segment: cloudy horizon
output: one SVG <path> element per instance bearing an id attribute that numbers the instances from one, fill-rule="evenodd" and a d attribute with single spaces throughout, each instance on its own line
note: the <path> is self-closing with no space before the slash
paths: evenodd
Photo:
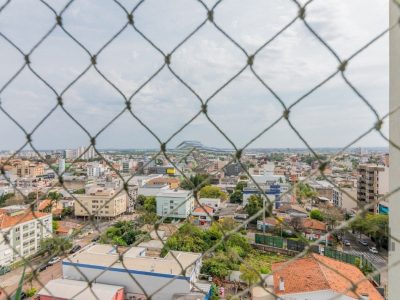
<path id="1" fill-rule="evenodd" d="M 164 66 L 164 56 L 129 25 L 98 55 L 96 66 L 118 90 L 100 76 L 93 66 L 62 95 L 64 107 L 91 135 L 95 135 L 125 108 L 124 97 L 129 98 L 132 94 L 132 109 L 136 116 L 164 142 L 200 111 L 202 102 Z M 257 75 L 289 106 L 338 69 L 338 61 L 305 26 L 301 20 L 298 20 L 255 56 L 253 68 Z M 338 74 L 290 110 L 290 120 L 311 147 L 344 147 L 375 125 L 376 118 L 366 104 L 350 88 Z M 246 65 L 247 56 L 210 22 L 206 22 L 198 31 L 172 54 L 170 67 L 204 102 Z M 282 115 L 284 108 L 248 68 L 208 101 L 208 115 L 239 149 L 245 145 Z M 346 59 L 388 27 L 388 3 L 377 0 L 353 0 L 349 1 L 315 0 L 306 8 L 306 19 L 312 27 L 335 51 L 341 59 Z M 214 21 L 250 55 L 298 15 L 298 9 L 292 1 L 248 1 L 245 6 L 240 0 L 225 0 L 218 5 L 214 13 Z M 24 63 L 24 57 L 0 35 L 0 98 L 2 108 L 30 132 L 57 103 L 57 96 L 26 67 L 2 92 L 1 89 Z M 161 1 L 149 0 L 143 2 L 134 13 L 134 25 L 165 54 L 169 53 L 187 36 L 206 19 L 206 9 L 197 1 Z M 62 14 L 62 23 L 68 32 L 94 54 L 127 23 L 126 12 L 112 1 L 75 0 Z M 61 93 L 90 63 L 90 56 L 60 28 L 56 28 L 30 56 L 31 66 L 57 93 Z M 388 111 L 388 35 L 385 35 L 350 61 L 344 74 L 383 117 Z M 0 13 L 0 31 L 26 54 L 54 24 L 54 13 L 41 2 L 30 0 L 13 0 Z M 89 136 L 58 107 L 31 137 L 37 149 L 58 149 L 73 148 L 90 143 Z M 158 141 L 126 110 L 120 117 L 100 134 L 96 140 L 97 148 L 158 148 Z M 168 146 L 173 148 L 185 140 L 197 140 L 207 146 L 230 148 L 230 143 L 201 113 L 191 124 L 169 141 Z M 304 144 L 283 119 L 253 143 L 249 148 L 304 148 Z M 17 149 L 26 142 L 24 134 L 4 113 L 0 112 L 2 149 Z M 387 142 L 373 131 L 354 146 L 387 147 Z M 58 13 L 67 1 L 52 1 L 48 2 Z M 140 1 L 121 1 L 128 11 Z M 159 70 L 158 74 L 138 92 L 140 87 Z M 215 1 L 204 1 L 210 8 Z M 387 135 L 388 129 L 385 125 L 382 131 Z"/>

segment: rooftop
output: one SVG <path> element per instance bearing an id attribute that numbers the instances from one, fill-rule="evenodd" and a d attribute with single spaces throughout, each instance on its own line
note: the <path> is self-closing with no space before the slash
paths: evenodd
<path id="1" fill-rule="evenodd" d="M 355 266 L 323 256 L 316 254 L 311 254 L 310 256 L 289 262 L 276 263 L 272 265 L 272 269 L 274 276 L 274 289 L 276 294 L 285 294 L 300 293 L 327 290 L 331 290 L 338 293 L 344 294 L 354 299 L 358 299 L 361 294 L 368 294 L 370 300 L 383 300 L 383 298 L 371 283 L 365 277 L 361 271 Z M 282 277 L 284 281 L 284 291 L 279 291 L 279 281 Z M 358 286 L 355 292 L 347 290 L 352 287 L 352 282 Z"/>
<path id="2" fill-rule="evenodd" d="M 120 286 L 111 285 L 96 283 L 92 283 L 89 289 L 88 282 L 84 281 L 80 281 L 65 279 L 55 279 L 50 281 L 39 291 L 38 295 L 43 296 L 51 296 L 55 299 L 68 299 L 83 300 L 96 298 L 99 299 L 114 299 L 115 294 L 124 287 Z"/>
<path id="3" fill-rule="evenodd" d="M 170 197 L 185 198 L 189 197 L 192 193 L 191 191 L 183 190 L 165 190 L 167 191 L 163 191 L 157 194 L 157 197 Z"/>
<path id="4" fill-rule="evenodd" d="M 118 250 L 113 245 L 95 244 L 91 244 L 63 261 L 63 264 L 69 264 L 70 260 L 74 264 L 81 264 L 106 267 L 119 268 L 126 268 L 133 271 L 144 272 L 152 272 L 162 274 L 182 275 L 182 268 L 174 258 L 172 254 L 173 253 L 184 269 L 188 268 L 189 274 L 193 264 L 201 257 L 201 254 L 197 253 L 174 251 L 170 252 L 163 258 L 157 257 L 139 256 L 145 248 L 137 247 L 133 247 L 123 254 L 124 267 L 119 260 Z"/>
<path id="5" fill-rule="evenodd" d="M 35 212 L 37 211 L 33 212 L 29 209 L 25 210 L 21 210 L 17 212 L 15 211 L 10 212 L 2 208 L 1 210 L 0 208 L 0 229 L 4 229 L 12 227 L 35 219 L 51 215 L 49 213 Z"/>

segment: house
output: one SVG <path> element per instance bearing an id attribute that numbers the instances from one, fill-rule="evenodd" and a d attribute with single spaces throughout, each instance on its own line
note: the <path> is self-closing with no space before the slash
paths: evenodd
<path id="1" fill-rule="evenodd" d="M 287 262 L 274 263 L 272 266 L 273 280 L 273 292 L 283 300 L 301 300 L 310 299 L 326 300 L 335 298 L 343 300 L 361 299 L 376 300 L 382 300 L 384 299 L 370 281 L 367 280 L 365 276 L 356 266 L 349 264 L 316 254 L 312 254 L 306 257 Z M 351 291 L 353 282 L 357 287 L 355 291 Z"/>
<path id="2" fill-rule="evenodd" d="M 124 287 L 117 285 L 111 285 L 98 283 L 94 282 L 89 287 L 89 283 L 85 281 L 81 281 L 66 279 L 62 279 L 60 278 L 51 280 L 39 291 L 37 295 L 39 300 L 54 300 L 52 299 L 63 300 L 71 299 L 80 300 L 85 300 L 94 298 L 98 299 L 111 300 L 124 300 Z"/>
<path id="3" fill-rule="evenodd" d="M 292 204 L 284 204 L 276 210 L 277 215 L 283 217 L 300 217 L 304 218 L 308 217 L 308 212 L 302 207 L 298 205 Z"/>
<path id="4" fill-rule="evenodd" d="M 165 216 L 173 218 L 177 218 L 186 219 L 190 214 L 193 210 L 194 206 L 194 197 L 190 191 L 178 190 L 167 190 L 169 191 L 164 191 L 156 195 L 157 215 L 163 217 Z"/>
<path id="5" fill-rule="evenodd" d="M 146 186 L 148 187 L 155 186 L 161 186 L 166 184 L 168 185 L 170 189 L 176 189 L 178 188 L 180 184 L 180 180 L 178 178 L 174 177 L 158 177 L 151 179 L 146 182 Z"/>
<path id="6" fill-rule="evenodd" d="M 308 239 L 313 240 L 319 239 L 319 238 L 327 233 L 327 226 L 324 222 L 313 219 L 307 218 L 306 218 L 302 220 L 302 224 L 303 232 Z"/>
<path id="7" fill-rule="evenodd" d="M 275 229 L 275 227 L 279 226 L 282 222 L 287 222 L 289 221 L 282 219 L 284 218 L 267 217 L 266 219 L 265 217 L 264 224 L 262 220 L 257 220 L 257 229 L 259 230 L 263 230 L 263 226 L 264 226 L 266 231 L 271 231 Z"/>
<path id="8" fill-rule="evenodd" d="M 214 210 L 212 207 L 205 205 L 204 206 L 200 206 L 195 208 L 192 212 L 192 217 L 193 215 L 196 219 L 199 225 L 203 225 L 207 223 L 208 224 L 212 222 L 212 217 L 214 214 Z"/>
<path id="9" fill-rule="evenodd" d="M 57 221 L 57 227 L 55 230 L 56 234 L 60 236 L 68 236 L 72 234 L 74 230 L 76 230 L 83 226 L 82 225 L 77 223 L 65 221 Z"/>
<path id="10" fill-rule="evenodd" d="M 220 206 L 221 208 L 221 199 L 217 198 L 200 198 L 199 201 L 200 204 L 204 206 L 208 206 L 214 208 L 212 209 L 217 210 Z"/>

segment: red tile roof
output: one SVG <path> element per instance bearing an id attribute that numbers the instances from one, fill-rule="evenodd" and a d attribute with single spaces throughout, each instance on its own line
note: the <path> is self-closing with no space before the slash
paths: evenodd
<path id="1" fill-rule="evenodd" d="M 193 212 L 200 213 L 205 213 L 212 214 L 214 211 L 212 207 L 205 205 L 202 206 L 204 207 L 199 207 L 195 208 Z"/>
<path id="2" fill-rule="evenodd" d="M 308 257 L 297 259 L 285 265 L 285 262 L 277 263 L 272 265 L 275 293 L 280 294 L 286 294 L 310 292 L 322 290 L 331 290 L 338 293 L 344 293 L 348 296 L 358 300 L 361 294 L 368 294 L 370 300 L 381 300 L 385 299 L 379 293 L 370 281 L 366 280 L 362 272 L 356 267 L 352 265 L 316 254 L 313 254 Z M 284 291 L 279 291 L 279 279 L 284 278 Z M 352 287 L 352 283 L 357 285 L 356 293 L 347 290 Z"/>
<path id="3" fill-rule="evenodd" d="M 302 224 L 305 229 L 310 229 L 322 231 L 326 231 L 326 224 L 323 222 L 317 220 L 306 218 L 308 219 L 303 219 L 303 224 Z"/>
<path id="4" fill-rule="evenodd" d="M 46 209 L 47 208 L 52 206 L 52 200 L 48 199 L 44 199 L 46 200 L 43 200 L 39 203 L 38 208 L 39 211 L 42 211 Z"/>
<path id="5" fill-rule="evenodd" d="M 23 213 L 11 216 L 6 213 L 5 211 L 1 210 L 0 211 L 0 229 L 4 229 L 9 228 L 22 223 L 33 220 L 34 219 L 39 218 L 50 215 L 49 213 L 35 212 L 33 213 L 32 211 L 28 210 L 24 211 Z"/>

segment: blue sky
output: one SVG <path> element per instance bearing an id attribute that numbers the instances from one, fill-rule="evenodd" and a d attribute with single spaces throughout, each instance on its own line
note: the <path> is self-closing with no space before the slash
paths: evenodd
<path id="1" fill-rule="evenodd" d="M 332 55 L 307 29 L 298 19 L 293 25 L 257 54 L 254 63 L 254 70 L 278 95 L 288 106 L 337 69 L 338 63 Z M 346 145 L 373 125 L 376 119 L 369 109 L 345 83 L 339 74 L 291 110 L 290 119 L 312 147 L 340 147 Z M 388 1 L 374 0 L 315 0 L 307 7 L 306 19 L 315 31 L 345 60 L 388 26 Z M 208 106 L 209 116 L 231 139 L 239 148 L 277 119 L 283 112 L 282 106 L 247 67 L 244 72 L 211 99 Z M 210 23 L 206 23 L 198 32 L 172 54 L 171 67 L 204 101 L 243 67 L 247 59 L 243 52 L 230 41 Z M 291 0 L 256 1 L 224 0 L 215 9 L 214 18 L 217 24 L 249 53 L 255 51 L 296 16 L 297 8 Z M 133 111 L 164 142 L 200 110 L 201 102 L 164 67 L 156 77 L 132 98 Z M 128 98 L 153 74 L 163 65 L 164 57 L 129 26 L 99 55 L 97 68 Z M 165 1 L 147 0 L 134 12 L 134 25 L 165 53 L 169 52 L 205 19 L 206 11 L 198 1 L 176 0 Z M 92 68 L 66 91 L 63 97 L 65 107 L 91 134 L 95 134 L 124 108 L 124 98 Z M 63 23 L 66 29 L 92 53 L 97 52 L 126 22 L 126 13 L 112 1 L 75 0 L 63 14 Z M 31 55 L 31 67 L 59 93 L 90 64 L 90 56 L 58 27 Z M 28 131 L 32 130 L 56 103 L 56 95 L 26 68 L 0 95 L 3 107 Z M 384 36 L 350 62 L 346 74 L 350 80 L 382 115 L 388 111 L 388 36 Z M 0 31 L 25 52 L 29 51 L 54 23 L 54 15 L 42 2 L 31 0 L 13 0 L 0 14 Z M 89 144 L 88 136 L 58 107 L 33 135 L 33 144 L 39 148 L 67 148 Z M 124 114 L 98 136 L 97 143 L 100 148 L 130 148 L 157 147 L 157 140 L 128 113 Z M 204 116 L 200 115 L 186 128 L 172 139 L 169 145 L 174 146 L 185 140 L 198 140 L 209 146 L 226 147 L 230 145 Z M 304 145 L 283 120 L 253 143 L 250 147 L 300 147 Z M 0 89 L 23 63 L 23 56 L 0 36 Z M 16 149 L 24 143 L 24 135 L 4 114 L 0 113 L 0 131 L 1 149 Z M 383 146 L 387 143 L 373 132 L 357 144 L 361 146 Z M 67 1 L 48 1 L 56 11 L 60 11 Z M 139 1 L 121 1 L 128 11 Z M 215 1 L 204 1 L 210 8 Z"/>

